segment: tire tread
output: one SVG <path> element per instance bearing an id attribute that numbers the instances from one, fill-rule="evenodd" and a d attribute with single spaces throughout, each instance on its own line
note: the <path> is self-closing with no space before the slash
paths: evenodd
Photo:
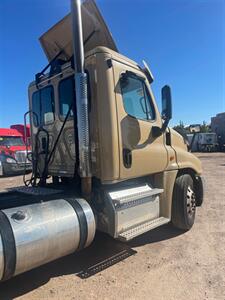
<path id="1" fill-rule="evenodd" d="M 192 226 L 194 222 L 195 215 L 194 213 L 193 218 L 189 218 L 188 215 L 186 207 L 186 195 L 188 186 L 191 185 L 193 189 L 193 182 L 192 177 L 188 174 L 181 174 L 183 175 L 178 176 L 175 182 L 173 194 L 172 213 L 172 224 L 176 227 L 183 230 L 189 230 Z"/>

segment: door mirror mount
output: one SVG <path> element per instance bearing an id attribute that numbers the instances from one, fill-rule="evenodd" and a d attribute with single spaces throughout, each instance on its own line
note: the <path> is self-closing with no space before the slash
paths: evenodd
<path id="1" fill-rule="evenodd" d="M 157 126 L 153 126 L 152 129 L 152 136 L 156 138 L 160 136 L 162 133 L 162 128 L 161 128 Z"/>

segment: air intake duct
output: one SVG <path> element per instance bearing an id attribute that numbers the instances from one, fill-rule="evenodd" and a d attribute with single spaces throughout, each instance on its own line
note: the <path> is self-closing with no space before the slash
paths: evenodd
<path id="1" fill-rule="evenodd" d="M 61 199 L 13 208 L 1 210 L 0 213 L 0 280 L 3 281 L 39 266 L 82 249 L 88 246 L 93 241 L 96 228 L 94 215 L 90 206 L 84 199 L 78 198 L 74 199 Z"/>

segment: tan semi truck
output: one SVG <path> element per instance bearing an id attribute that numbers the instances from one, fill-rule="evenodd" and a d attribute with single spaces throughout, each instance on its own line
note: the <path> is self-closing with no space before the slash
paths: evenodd
<path id="1" fill-rule="evenodd" d="M 196 207 L 201 205 L 203 200 L 202 170 L 200 161 L 188 151 L 183 137 L 167 126 L 172 115 L 170 87 L 166 86 L 162 88 L 162 114 L 159 113 L 151 88 L 153 77 L 146 63 L 142 66 L 120 54 L 106 25 L 94 1 L 86 1 L 82 4 L 77 0 L 71 0 L 71 13 L 45 33 L 40 39 L 41 44 L 49 61 L 48 65 L 43 71 L 36 74 L 35 81 L 29 85 L 29 97 L 32 146 L 33 176 L 27 185 L 31 185 L 6 194 L 1 194 L 0 229 L 0 278 L 4 280 L 65 255 L 88 246 L 93 241 L 96 230 L 104 232 L 115 238 L 125 242 L 159 226 L 171 222 L 175 227 L 185 230 L 191 229 L 195 219 Z M 15 200 L 8 202 L 9 197 Z M 51 70 L 46 73 L 47 67 Z"/>

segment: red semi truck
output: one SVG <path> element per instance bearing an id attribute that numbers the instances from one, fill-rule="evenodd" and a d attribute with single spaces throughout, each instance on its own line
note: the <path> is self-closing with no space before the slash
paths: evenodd
<path id="1" fill-rule="evenodd" d="M 23 134 L 16 129 L 12 129 L 0 128 L 0 176 L 11 175 L 22 173 L 25 169 L 31 172 L 32 166 L 31 162 L 27 159 L 27 155 L 30 151 L 30 147 L 25 145 L 24 138 Z"/>

